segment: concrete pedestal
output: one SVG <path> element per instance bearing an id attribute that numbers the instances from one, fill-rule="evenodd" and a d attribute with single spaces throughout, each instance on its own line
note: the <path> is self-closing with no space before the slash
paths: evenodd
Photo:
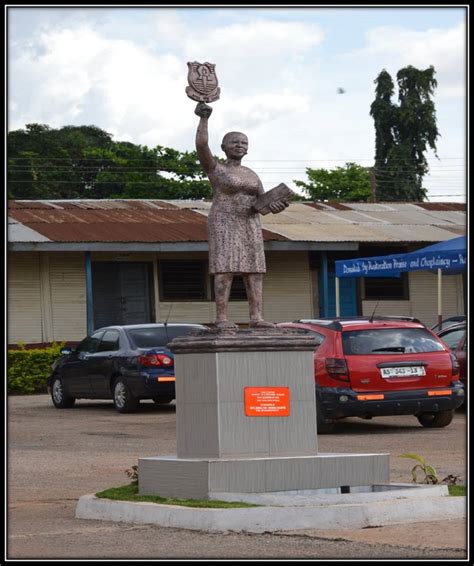
<path id="1" fill-rule="evenodd" d="M 208 498 L 212 492 L 268 492 L 377 484 L 389 481 L 389 454 L 318 454 L 313 352 L 315 347 L 312 335 L 282 330 L 242 331 L 232 334 L 214 334 L 210 332 L 173 340 L 170 346 L 175 355 L 176 383 L 177 457 L 139 458 L 139 494 L 183 498 Z"/>

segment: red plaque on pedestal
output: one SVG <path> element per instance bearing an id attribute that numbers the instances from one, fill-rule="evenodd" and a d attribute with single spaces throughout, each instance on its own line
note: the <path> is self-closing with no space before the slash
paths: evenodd
<path id="1" fill-rule="evenodd" d="M 264 417 L 285 416 L 290 416 L 290 396 L 288 387 L 244 387 L 245 416 L 260 416 Z"/>

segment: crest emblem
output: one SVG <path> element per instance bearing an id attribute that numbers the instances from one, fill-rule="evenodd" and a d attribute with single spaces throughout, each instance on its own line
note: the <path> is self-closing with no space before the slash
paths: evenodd
<path id="1" fill-rule="evenodd" d="M 195 61 L 193 62 L 188 62 L 188 87 L 186 87 L 186 93 L 188 97 L 196 101 L 208 103 L 218 100 L 220 95 L 220 89 L 218 86 L 218 80 L 215 71 L 215 65 L 207 62 L 201 64 L 201 63 Z"/>

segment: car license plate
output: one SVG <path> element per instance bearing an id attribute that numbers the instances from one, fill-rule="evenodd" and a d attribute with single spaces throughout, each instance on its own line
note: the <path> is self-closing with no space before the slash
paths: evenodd
<path id="1" fill-rule="evenodd" d="M 397 367 L 381 368 L 381 375 L 383 378 L 400 377 L 421 376 L 425 376 L 426 374 L 425 368 L 422 366 L 400 366 L 402 367 Z"/>

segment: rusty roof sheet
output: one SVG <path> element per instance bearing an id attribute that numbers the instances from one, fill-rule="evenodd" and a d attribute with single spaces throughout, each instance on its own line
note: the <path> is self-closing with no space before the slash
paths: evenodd
<path id="1" fill-rule="evenodd" d="M 56 242 L 188 242 L 207 241 L 207 218 L 193 210 L 180 208 L 169 203 L 164 203 L 164 208 L 151 208 L 150 202 L 136 201 L 121 201 L 120 206 L 103 206 L 104 202 L 83 201 L 71 203 L 64 201 L 60 208 L 38 206 L 10 206 L 10 213 L 12 221 L 25 228 L 25 234 L 31 233 L 31 240 L 17 239 L 18 227 L 13 233 L 9 241 L 45 241 L 50 240 Z M 264 240 L 285 240 L 284 236 L 263 230 Z M 37 239 L 42 237 L 46 240 Z"/>
<path id="2" fill-rule="evenodd" d="M 104 208 L 100 206 L 92 208 L 84 208 L 76 206 L 65 206 L 60 209 L 30 208 L 11 208 L 10 213 L 12 218 L 31 229 L 55 242 L 168 242 L 207 241 L 207 224 L 205 218 L 190 210 L 182 210 L 176 207 L 163 209 L 159 208 L 142 207 L 140 202 L 135 210 L 129 204 L 125 207 Z"/>
<path id="3" fill-rule="evenodd" d="M 427 202 L 425 203 L 417 203 L 417 207 L 418 206 L 427 210 L 434 211 L 465 211 L 466 206 L 462 203 L 443 203 L 439 202 L 435 203 Z"/>
<path id="4" fill-rule="evenodd" d="M 79 199 L 75 200 L 33 200 L 9 201 L 8 206 L 9 209 L 33 209 L 74 210 L 78 209 L 95 210 L 126 209 L 134 210 L 141 209 L 147 210 L 166 209 L 173 209 L 180 208 L 170 202 L 152 199 Z"/>
<path id="5" fill-rule="evenodd" d="M 202 217 L 190 210 L 181 210 L 176 208 L 172 210 L 168 209 L 144 210 L 119 209 L 101 210 L 95 209 L 91 210 L 77 209 L 48 210 L 42 209 L 18 209 L 10 211 L 11 216 L 23 224 L 33 223 L 54 224 L 68 224 L 73 223 L 94 224 L 98 223 L 119 224 L 127 224 L 156 223 L 161 224 L 184 223 L 203 223 Z"/>
<path id="6" fill-rule="evenodd" d="M 127 223 L 96 222 L 89 224 L 84 223 L 66 224 L 29 224 L 32 228 L 46 236 L 51 240 L 57 242 L 147 242 L 151 243 L 176 242 L 194 242 L 207 241 L 207 227 L 205 223 L 179 224 L 137 223 L 133 227 Z"/>
<path id="7" fill-rule="evenodd" d="M 44 237 L 57 242 L 186 242 L 207 241 L 207 216 L 212 202 L 199 200 L 165 201 L 146 199 L 93 200 L 9 201 L 9 213 L 18 226 L 10 241 L 39 241 L 18 239 L 14 235 L 23 226 L 33 231 L 30 236 Z M 436 242 L 465 233 L 465 206 L 461 203 L 441 203 L 444 207 L 431 207 L 421 206 L 429 203 L 345 203 L 341 206 L 337 203 L 308 203 L 294 202 L 281 214 L 261 216 L 264 240 L 319 241 L 323 242 L 386 241 Z M 20 238 L 28 237 L 28 231 L 24 230 Z"/>

